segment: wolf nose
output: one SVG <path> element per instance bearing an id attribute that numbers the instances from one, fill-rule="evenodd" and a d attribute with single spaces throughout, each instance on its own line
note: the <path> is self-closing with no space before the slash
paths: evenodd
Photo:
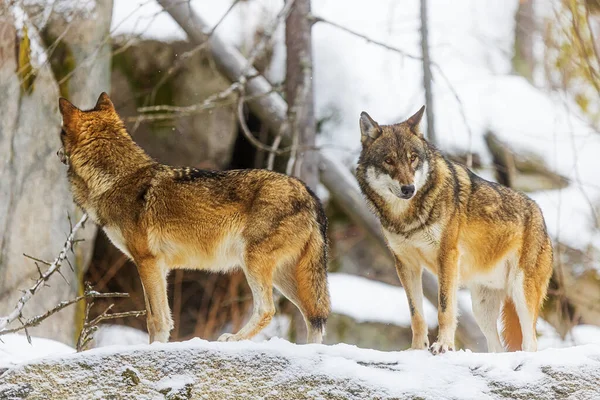
<path id="1" fill-rule="evenodd" d="M 402 186 L 401 187 L 401 192 L 404 198 L 411 198 L 415 191 L 415 186 L 413 185 L 404 185 Z"/>

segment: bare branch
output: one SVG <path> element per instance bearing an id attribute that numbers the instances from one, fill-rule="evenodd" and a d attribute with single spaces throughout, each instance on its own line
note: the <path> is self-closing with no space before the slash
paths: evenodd
<path id="1" fill-rule="evenodd" d="M 0 331 L 0 336 L 11 333 L 14 333 L 23 330 L 27 333 L 27 329 L 38 325 L 43 321 L 52 315 L 71 305 L 76 303 L 84 299 L 101 298 L 106 298 L 129 297 L 129 293 L 100 293 L 93 290 L 87 290 L 84 294 L 73 299 L 60 302 L 54 307 L 43 314 L 24 320 L 21 317 L 17 318 L 21 321 L 21 326 L 10 329 L 5 329 Z"/>
<path id="2" fill-rule="evenodd" d="M 411 54 L 399 48 L 382 42 L 369 37 L 337 23 L 319 16 L 310 15 L 310 18 L 313 23 L 321 22 L 335 27 L 345 32 L 362 39 L 370 43 L 377 45 L 386 49 L 397 53 L 404 57 L 411 59 L 418 60 L 422 60 L 422 57 Z"/>
<path id="3" fill-rule="evenodd" d="M 88 343 L 92 340 L 92 336 L 96 331 L 100 322 L 107 320 L 129 317 L 138 317 L 146 315 L 146 310 L 133 311 L 108 314 L 109 312 L 114 306 L 114 304 L 110 304 L 102 313 L 89 322 L 89 314 L 94 302 L 89 300 L 99 297 L 117 297 L 115 296 L 90 296 L 86 298 L 87 304 L 84 324 L 77 341 L 76 348 L 78 352 L 85 350 Z M 94 292 L 89 284 L 86 283 L 87 291 Z M 114 293 L 120 295 L 124 293 Z"/>
<path id="4" fill-rule="evenodd" d="M 76 233 L 83 225 L 88 218 L 88 214 L 84 214 L 78 223 L 73 227 L 56 259 L 51 263 L 49 265 L 48 269 L 41 275 L 33 286 L 27 290 L 25 292 L 21 298 L 19 299 L 15 308 L 11 313 L 4 317 L 0 318 L 0 334 L 5 331 L 8 325 L 21 317 L 23 308 L 28 301 L 42 288 L 44 284 L 52 275 L 58 271 L 64 261 L 67 257 L 67 252 L 72 248 Z M 35 259 L 38 261 L 44 263 L 44 261 Z"/>

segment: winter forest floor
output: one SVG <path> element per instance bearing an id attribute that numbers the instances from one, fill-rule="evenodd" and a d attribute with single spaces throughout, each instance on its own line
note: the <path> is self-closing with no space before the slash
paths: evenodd
<path id="1" fill-rule="evenodd" d="M 354 399 L 590 399 L 600 397 L 600 345 L 587 345 L 561 349 L 549 349 L 534 353 L 479 354 L 463 351 L 434 356 L 425 351 L 384 352 L 359 348 L 344 344 L 330 346 L 320 345 L 296 345 L 280 339 L 259 343 L 252 342 L 222 343 L 194 339 L 186 342 L 128 346 L 111 346 L 74 354 L 51 355 L 41 359 L 28 361 L 5 372 L 0 376 L 0 399 L 40 398 L 83 399 L 135 398 L 140 399 Z"/>

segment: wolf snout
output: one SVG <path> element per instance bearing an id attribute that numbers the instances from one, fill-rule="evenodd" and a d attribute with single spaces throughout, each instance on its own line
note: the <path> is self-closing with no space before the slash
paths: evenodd
<path id="1" fill-rule="evenodd" d="M 413 185 L 402 185 L 400 189 L 401 193 L 401 195 L 400 197 L 405 199 L 409 199 L 412 197 L 415 192 L 415 186 Z"/>
<path id="2" fill-rule="evenodd" d="M 59 159 L 63 164 L 67 165 L 67 157 L 65 153 L 64 148 L 60 148 L 56 153 Z"/>

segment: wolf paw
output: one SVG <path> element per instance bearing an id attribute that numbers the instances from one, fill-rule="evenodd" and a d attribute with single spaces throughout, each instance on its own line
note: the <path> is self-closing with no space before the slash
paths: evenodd
<path id="1" fill-rule="evenodd" d="M 240 340 L 235 334 L 229 333 L 223 333 L 218 339 L 219 342 L 232 342 Z"/>
<path id="2" fill-rule="evenodd" d="M 448 352 L 449 351 L 454 351 L 454 345 L 450 343 L 439 342 L 435 342 L 431 345 L 430 350 L 430 352 L 435 355 Z"/>

